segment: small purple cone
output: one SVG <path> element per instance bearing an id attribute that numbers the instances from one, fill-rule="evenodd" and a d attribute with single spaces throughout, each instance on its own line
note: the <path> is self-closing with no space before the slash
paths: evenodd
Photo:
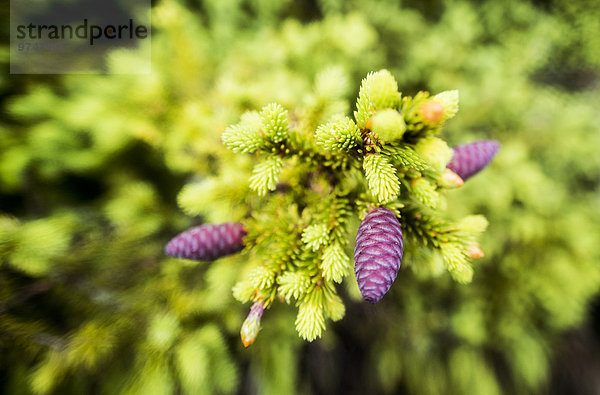
<path id="1" fill-rule="evenodd" d="M 363 298 L 370 303 L 376 303 L 387 293 L 397 276 L 401 263 L 403 251 L 403 234 L 398 220 L 391 210 L 379 207 L 369 212 L 360 225 L 358 230 L 354 254 L 354 264 L 357 281 Z"/>
<path id="2" fill-rule="evenodd" d="M 450 162 L 446 167 L 448 168 L 456 173 L 465 181 L 472 176 L 479 172 L 489 164 L 501 146 L 496 140 L 484 140 L 454 147 L 454 154 Z"/>
<path id="3" fill-rule="evenodd" d="M 221 224 L 216 224 L 204 225 L 192 228 L 180 234 L 171 240 L 166 246 L 165 250 L 166 254 L 171 256 L 195 260 L 212 260 L 235 253 L 243 249 L 243 238 L 246 234 L 244 226 L 239 223 L 225 223 Z"/>

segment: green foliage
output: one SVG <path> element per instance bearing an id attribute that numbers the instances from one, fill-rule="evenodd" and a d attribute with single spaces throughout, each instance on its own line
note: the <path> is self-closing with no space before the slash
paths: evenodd
<path id="1" fill-rule="evenodd" d="M 269 191 L 274 191 L 282 168 L 283 162 L 280 157 L 270 156 L 262 162 L 258 164 L 254 167 L 253 173 L 250 179 L 250 188 L 258 192 L 259 195 L 264 195 Z"/>
<path id="2" fill-rule="evenodd" d="M 381 70 L 381 71 L 369 73 L 362 82 L 360 91 L 356 103 L 356 109 L 355 116 L 358 125 L 363 129 L 366 125 L 367 121 L 375 110 L 380 110 L 397 107 L 401 96 L 395 79 L 388 70 Z"/>
<path id="3" fill-rule="evenodd" d="M 377 112 L 370 120 L 370 129 L 379 136 L 382 140 L 387 141 L 400 140 L 406 128 L 404 119 L 400 113 L 393 109 L 385 109 Z"/>
<path id="4" fill-rule="evenodd" d="M 452 151 L 441 138 L 426 137 L 432 127 L 439 134 L 440 126 L 421 125 L 422 138 L 402 141 L 404 126 L 411 118 L 404 119 L 397 108 L 401 103 L 395 80 L 387 70 L 369 74 L 362 82 L 357 101 L 357 122 L 340 114 L 337 120 L 319 125 L 314 131 L 287 129 L 283 137 L 267 153 L 267 159 L 259 158 L 250 177 L 250 188 L 266 198 L 247 211 L 254 219 L 244 221 L 248 234 L 245 239 L 246 249 L 251 255 L 248 272 L 244 274 L 233 290 L 235 297 L 242 302 L 252 301 L 269 309 L 278 295 L 288 304 L 294 299 L 298 308 L 295 326 L 301 338 L 310 341 L 322 336 L 328 318 L 337 321 L 343 317 L 345 308 L 333 284 L 340 283 L 350 271 L 350 260 L 346 251 L 348 240 L 346 223 L 349 216 L 363 216 L 366 210 L 384 204 L 395 210 L 409 236 L 422 245 L 439 249 L 448 270 L 459 283 L 470 283 L 474 272 L 469 263 L 470 252 L 481 229 L 461 228 L 461 223 L 444 220 L 442 211 L 433 211 L 443 207 L 442 188 L 436 183 L 439 173 L 451 159 Z M 387 119 L 390 111 L 402 118 L 401 123 L 393 120 L 386 126 L 393 141 L 382 139 L 370 129 L 379 122 L 368 121 L 360 128 L 361 109 L 366 105 L 370 116 L 377 118 L 382 112 Z M 242 326 L 241 335 L 245 346 L 253 342 L 260 324 L 252 311 Z M 270 104 L 261 111 L 263 125 L 276 122 L 267 119 L 282 119 L 286 113 L 280 105 Z M 309 125 L 301 116 L 311 112 L 298 110 L 291 113 L 298 125 Z M 256 146 L 269 147 L 276 133 L 261 134 L 263 141 Z M 348 184 L 341 181 L 356 173 L 362 164 L 363 173 L 354 183 Z M 232 128 L 227 128 L 224 141 L 228 141 Z M 407 191 L 400 197 L 401 180 Z M 229 146 L 233 151 L 242 152 L 237 146 Z M 404 217 L 404 206 L 407 210 L 411 214 Z M 429 94 L 421 93 L 420 98 L 427 98 Z M 393 165 L 395 157 L 399 167 Z M 390 125 L 399 128 L 391 131 Z M 285 161 L 286 171 L 281 172 Z M 251 111 L 245 118 L 253 116 Z"/>
<path id="5" fill-rule="evenodd" d="M 376 197 L 378 201 L 384 203 L 393 200 L 397 198 L 400 190 L 400 183 L 396 175 L 396 170 L 392 165 L 387 156 L 375 154 L 365 157 L 363 164 L 363 167 L 370 191 Z"/>
<path id="6" fill-rule="evenodd" d="M 264 126 L 264 133 L 266 137 L 274 143 L 278 143 L 286 139 L 288 134 L 289 129 L 288 127 L 287 112 L 278 103 L 272 103 L 263 108 L 260 114 L 261 119 Z"/>
<path id="7" fill-rule="evenodd" d="M 351 263 L 350 259 L 346 254 L 341 246 L 337 243 L 333 243 L 326 248 L 323 253 L 323 257 L 320 266 L 325 280 L 332 280 L 337 283 L 340 283 L 345 275 L 347 274 L 351 267 Z"/>
<path id="8" fill-rule="evenodd" d="M 447 143 L 441 139 L 436 137 L 429 137 L 424 139 L 419 140 L 415 147 L 415 150 L 418 155 L 430 165 L 430 167 L 437 171 L 442 172 L 450 161 L 452 159 L 453 153 L 452 149 L 448 147 Z"/>
<path id="9" fill-rule="evenodd" d="M 253 153 L 259 149 L 264 142 L 261 136 L 261 130 L 264 126 L 260 115 L 256 112 L 247 112 L 239 124 L 229 126 L 223 134 L 222 139 L 226 146 L 235 152 Z"/>
<path id="10" fill-rule="evenodd" d="M 434 96 L 433 99 L 441 103 L 444 109 L 444 119 L 447 120 L 454 117 L 458 111 L 459 95 L 458 90 L 448 91 L 442 92 Z"/>
<path id="11" fill-rule="evenodd" d="M 329 151 L 347 152 L 357 147 L 360 142 L 360 131 L 354 121 L 348 117 L 345 117 L 329 123 L 321 125 L 316 129 L 315 136 L 316 144 Z"/>
<path id="12" fill-rule="evenodd" d="M 326 224 L 317 224 L 306 227 L 302 234 L 302 240 L 307 246 L 307 247 L 313 251 L 317 251 L 323 245 L 327 244 L 329 240 L 328 230 Z"/>

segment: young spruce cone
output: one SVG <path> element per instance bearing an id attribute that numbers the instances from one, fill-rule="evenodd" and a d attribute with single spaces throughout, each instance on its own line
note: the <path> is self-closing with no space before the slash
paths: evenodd
<path id="1" fill-rule="evenodd" d="M 450 162 L 447 166 L 448 168 L 456 173 L 464 180 L 466 180 L 480 171 L 488 165 L 495 155 L 501 145 L 496 140 L 484 140 L 454 147 L 454 154 Z"/>
<path id="2" fill-rule="evenodd" d="M 239 223 L 225 223 L 221 224 L 216 224 L 204 225 L 192 228 L 180 234 L 171 240 L 166 246 L 165 251 L 167 255 L 182 258 L 197 260 L 212 260 L 235 253 L 243 249 L 243 238 L 246 233 L 244 226 Z"/>
<path id="3" fill-rule="evenodd" d="M 401 262 L 403 251 L 403 237 L 401 228 L 397 218 L 389 209 L 379 207 L 369 212 L 360 225 L 358 230 L 354 254 L 354 262 L 355 272 L 360 291 L 366 301 L 372 303 L 378 302 L 389 289 L 396 278 Z"/>

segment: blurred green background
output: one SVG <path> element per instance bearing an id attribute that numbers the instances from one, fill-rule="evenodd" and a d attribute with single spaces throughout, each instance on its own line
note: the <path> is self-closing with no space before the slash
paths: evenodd
<path id="1" fill-rule="evenodd" d="M 597 394 L 600 387 L 600 249 L 600 4 L 595 0 L 555 1 L 387 1 L 165 0 L 152 3 L 152 74 L 118 74 L 136 68 L 136 52 L 116 51 L 109 56 L 110 75 L 8 75 L 8 5 L 2 7 L 0 163 L 0 392 L 9 394 L 224 393 L 259 394 L 327 393 L 332 394 L 396 393 L 401 394 Z M 450 196 L 449 211 L 458 215 L 481 212 L 491 223 L 481 243 L 486 255 L 476 266 L 473 284 L 460 286 L 446 276 L 432 277 L 419 272 L 417 264 L 401 272 L 391 293 L 375 307 L 346 297 L 347 317 L 329 327 L 323 338 L 309 344 L 302 341 L 293 328 L 294 309 L 278 304 L 264 317 L 262 334 L 251 348 L 243 349 L 238 332 L 248 308 L 234 301 L 230 291 L 238 276 L 237 260 L 229 258 L 210 263 L 183 262 L 164 257 L 162 247 L 173 235 L 197 223 L 226 220 L 231 208 L 218 204 L 218 184 L 206 192 L 206 207 L 200 216 L 189 217 L 176 206 L 179 190 L 190 179 L 210 177 L 235 159 L 220 143 L 220 133 L 245 111 L 276 101 L 291 109 L 308 101 L 316 74 L 332 66 L 340 67 L 349 77 L 348 99 L 352 102 L 362 77 L 371 70 L 390 69 L 404 93 L 460 89 L 461 109 L 443 133 L 453 145 L 489 137 L 500 141 L 503 148 L 490 168 Z"/>

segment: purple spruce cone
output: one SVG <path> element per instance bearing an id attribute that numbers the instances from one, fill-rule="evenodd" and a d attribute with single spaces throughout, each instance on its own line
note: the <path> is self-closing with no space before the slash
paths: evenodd
<path id="1" fill-rule="evenodd" d="M 165 250 L 166 254 L 172 256 L 182 258 L 197 260 L 212 260 L 235 253 L 243 249 L 243 238 L 246 234 L 244 226 L 239 223 L 225 223 L 221 224 L 214 224 L 204 225 L 192 228 L 178 235 L 167 244 Z"/>
<path id="2" fill-rule="evenodd" d="M 360 225 L 358 230 L 354 254 L 354 264 L 356 277 L 362 296 L 367 302 L 374 303 L 378 302 L 390 288 L 396 277 L 401 264 L 403 249 L 403 234 L 398 220 L 391 210 L 379 207 L 369 212 Z"/>
<path id="3" fill-rule="evenodd" d="M 460 145 L 453 148 L 454 154 L 450 162 L 447 166 L 448 168 L 456 173 L 464 180 L 466 180 L 480 171 L 490 163 L 500 147 L 500 144 L 494 140 L 484 140 L 462 145 Z"/>

